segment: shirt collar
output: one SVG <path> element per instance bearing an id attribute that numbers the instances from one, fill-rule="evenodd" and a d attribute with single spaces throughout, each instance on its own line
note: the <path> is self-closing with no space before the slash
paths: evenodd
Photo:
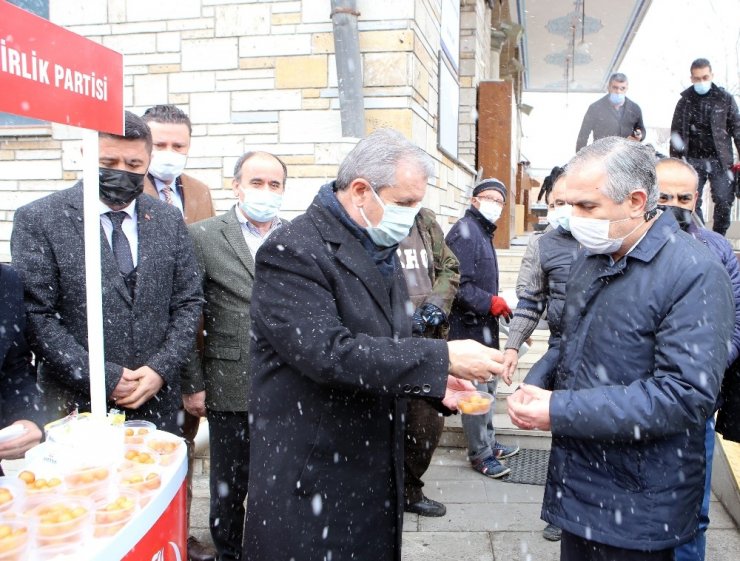
<path id="1" fill-rule="evenodd" d="M 249 231 L 262 237 L 262 234 L 258 228 L 248 220 L 244 214 L 241 210 L 237 204 L 234 209 L 238 221 L 242 226 L 247 228 Z M 282 223 L 279 217 L 275 216 L 272 221 L 269 231 L 270 232 L 281 225 Z"/>
<path id="2" fill-rule="evenodd" d="M 136 204 L 136 198 L 128 205 L 119 211 L 126 212 L 130 218 L 135 220 Z M 115 212 L 101 201 L 99 201 L 99 212 L 101 216 L 105 215 L 109 212 Z"/>

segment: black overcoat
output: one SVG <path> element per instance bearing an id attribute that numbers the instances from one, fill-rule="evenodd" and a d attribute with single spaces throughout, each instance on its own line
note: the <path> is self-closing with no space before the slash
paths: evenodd
<path id="1" fill-rule="evenodd" d="M 383 276 L 355 235 L 316 199 L 304 215 L 272 234 L 257 253 L 251 313 L 253 330 L 251 394 L 248 407 L 252 416 L 249 489 L 244 539 L 244 558 L 251 561 L 399 560 L 402 516 L 403 413 L 407 396 L 442 398 L 448 370 L 447 344 L 439 340 L 411 338 L 411 307 L 399 264 L 390 279 Z"/>

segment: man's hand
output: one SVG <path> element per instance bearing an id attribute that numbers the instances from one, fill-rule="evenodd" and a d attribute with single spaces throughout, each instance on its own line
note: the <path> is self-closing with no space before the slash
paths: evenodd
<path id="1" fill-rule="evenodd" d="M 143 366 L 131 372 L 131 376 L 138 382 L 136 389 L 129 395 L 121 399 L 116 399 L 116 404 L 131 409 L 137 409 L 151 398 L 163 387 L 164 383 L 163 378 L 148 366 Z M 126 369 L 124 369 L 124 378 L 126 375 Z"/>
<path id="2" fill-rule="evenodd" d="M 483 345 L 473 340 L 458 340 L 448 342 L 448 348 L 450 365 L 449 374 L 461 379 L 479 382 L 479 383 L 491 381 L 494 376 L 501 374 L 503 357 L 500 351 Z"/>
<path id="3" fill-rule="evenodd" d="M 631 135 L 627 137 L 628 140 L 639 141 L 637 142 L 641 141 L 642 137 L 642 133 L 640 129 L 635 129 Z"/>
<path id="4" fill-rule="evenodd" d="M 123 373 L 116 387 L 111 394 L 111 398 L 115 401 L 123 399 L 132 394 L 136 389 L 138 385 L 138 378 L 131 369 L 123 368 Z"/>
<path id="5" fill-rule="evenodd" d="M 453 411 L 457 411 L 457 400 L 456 393 L 462 391 L 475 391 L 476 387 L 471 382 L 459 379 L 453 376 L 448 376 L 447 384 L 445 394 L 442 402 L 444 406 Z"/>
<path id="6" fill-rule="evenodd" d="M 510 321 L 513 317 L 513 313 L 504 298 L 497 296 L 491 296 L 491 302 L 490 311 L 493 316 L 498 317 L 502 317 Z"/>
<path id="7" fill-rule="evenodd" d="M 503 367 L 502 378 L 507 385 L 511 385 L 513 376 L 515 374 L 518 363 L 518 351 L 512 348 L 508 348 L 504 350 L 503 359 Z"/>
<path id="8" fill-rule="evenodd" d="M 12 425 L 21 425 L 25 430 L 20 436 L 4 442 L 0 443 L 0 459 L 7 460 L 19 459 L 24 457 L 25 452 L 40 442 L 42 438 L 42 433 L 39 427 L 34 423 L 28 420 L 19 420 Z"/>
<path id="9" fill-rule="evenodd" d="M 182 394 L 183 405 L 186 411 L 192 415 L 198 417 L 206 417 L 205 397 L 206 393 L 204 390 L 191 394 Z"/>
<path id="10" fill-rule="evenodd" d="M 512 394 L 507 398 L 508 412 L 510 418 L 514 425 L 522 429 L 533 430 L 550 430 L 551 426 L 550 421 L 549 405 L 552 392 L 527 384 L 522 384 L 519 389 Z"/>

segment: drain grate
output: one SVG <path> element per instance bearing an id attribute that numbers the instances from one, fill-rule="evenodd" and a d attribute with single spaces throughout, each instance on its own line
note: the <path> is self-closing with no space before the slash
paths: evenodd
<path id="1" fill-rule="evenodd" d="M 549 450 L 527 449 L 521 449 L 518 454 L 504 461 L 511 468 L 511 472 L 506 476 L 500 481 L 523 484 L 540 485 L 545 485 L 546 481 L 549 458 L 550 453 Z"/>

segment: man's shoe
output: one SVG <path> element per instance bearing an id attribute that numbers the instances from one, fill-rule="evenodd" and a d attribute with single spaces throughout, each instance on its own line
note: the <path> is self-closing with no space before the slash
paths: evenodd
<path id="1" fill-rule="evenodd" d="M 543 538 L 549 541 L 560 541 L 561 539 L 562 530 L 559 528 L 551 524 L 548 524 L 543 531 Z"/>
<path id="2" fill-rule="evenodd" d="M 405 504 L 404 511 L 417 514 L 421 516 L 434 517 L 443 517 L 446 513 L 446 507 L 441 503 L 433 500 L 423 495 L 421 500 L 413 503 Z"/>
<path id="3" fill-rule="evenodd" d="M 216 551 L 211 547 L 202 543 L 196 538 L 193 535 L 187 538 L 187 553 L 188 561 L 215 561 L 216 557 Z"/>
<path id="4" fill-rule="evenodd" d="M 493 478 L 499 478 L 508 474 L 512 470 L 500 462 L 493 456 L 491 456 L 481 461 L 472 464 L 473 469 L 484 475 Z"/>
<path id="5" fill-rule="evenodd" d="M 492 449 L 495 459 L 500 460 L 505 459 L 515 455 L 519 452 L 520 448 L 519 446 L 507 446 L 498 442 L 494 442 Z"/>

